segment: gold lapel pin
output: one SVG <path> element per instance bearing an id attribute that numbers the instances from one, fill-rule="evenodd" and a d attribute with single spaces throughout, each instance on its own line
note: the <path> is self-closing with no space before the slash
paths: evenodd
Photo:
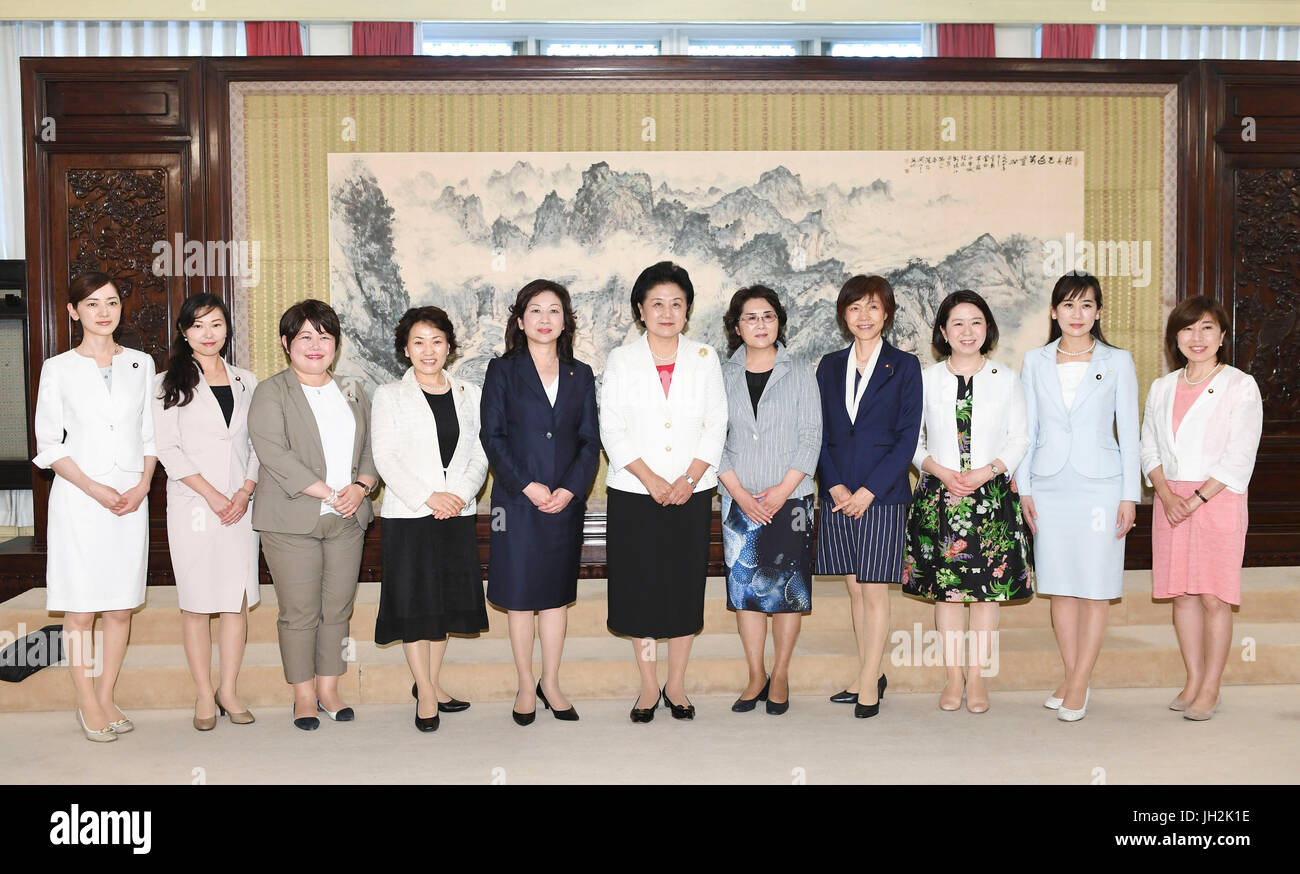
<path id="1" fill-rule="evenodd" d="M 700 357 L 706 357 L 707 355 L 707 349 L 705 348 L 701 348 L 698 353 Z"/>

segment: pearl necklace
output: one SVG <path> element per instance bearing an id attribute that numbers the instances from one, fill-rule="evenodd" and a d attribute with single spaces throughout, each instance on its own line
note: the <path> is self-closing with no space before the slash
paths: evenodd
<path id="1" fill-rule="evenodd" d="M 650 349 L 653 358 L 658 361 L 663 362 L 669 362 L 675 359 L 677 353 L 677 349 L 670 355 L 665 357 L 657 355 L 649 345 L 647 344 Z"/>
<path id="2" fill-rule="evenodd" d="M 986 363 L 986 359 L 981 354 L 980 359 L 980 365 L 976 370 L 969 374 L 962 374 L 953 369 L 950 358 L 945 359 L 945 365 L 951 374 L 958 376 L 972 377 L 983 369 Z"/>
<path id="3" fill-rule="evenodd" d="M 442 378 L 442 382 L 440 386 L 434 386 L 428 385 L 422 382 L 417 378 L 416 380 L 422 390 L 432 394 L 441 394 L 448 388 L 449 384 L 447 376 L 445 372 L 439 372 Z"/>
<path id="4" fill-rule="evenodd" d="M 1194 382 L 1189 379 L 1187 375 L 1187 369 L 1185 365 L 1182 371 L 1182 376 L 1183 380 L 1187 385 L 1192 386 L 1198 385 L 1203 383 L 1207 380 L 1214 376 L 1223 365 L 1220 363 L 1215 366 L 1206 376 Z"/>
<path id="5" fill-rule="evenodd" d="M 1076 357 L 1088 354 L 1094 350 L 1096 345 L 1095 339 L 1087 349 L 1076 352 L 1070 352 L 1060 348 L 1059 343 L 1057 350 L 1059 354 L 1072 357 Z"/>

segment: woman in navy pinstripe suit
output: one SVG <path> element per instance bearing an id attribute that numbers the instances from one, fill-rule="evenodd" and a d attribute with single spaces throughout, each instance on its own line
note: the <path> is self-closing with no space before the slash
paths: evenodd
<path id="1" fill-rule="evenodd" d="M 885 584 L 902 582 L 907 511 L 911 496 L 908 466 L 918 438 L 923 404 L 918 358 L 889 345 L 881 336 L 892 324 L 896 306 L 892 288 L 884 277 L 857 275 L 846 281 L 837 300 L 837 319 L 842 331 L 854 337 L 850 347 L 824 356 L 816 369 L 822 407 L 823 433 L 819 468 L 818 573 L 844 574 L 851 601 L 852 619 L 861 662 L 860 673 L 848 688 L 830 698 L 839 703 L 855 703 L 855 716 L 864 718 L 876 715 L 887 681 L 879 666 L 889 626 L 888 588 Z"/>

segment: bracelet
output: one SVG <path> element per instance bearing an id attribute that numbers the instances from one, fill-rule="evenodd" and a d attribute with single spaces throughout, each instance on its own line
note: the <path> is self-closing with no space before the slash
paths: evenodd
<path id="1" fill-rule="evenodd" d="M 1204 503 L 1208 503 L 1208 499 L 1200 492 L 1198 487 L 1198 489 L 1194 489 L 1194 494 Z"/>
<path id="2" fill-rule="evenodd" d="M 339 494 L 337 490 L 331 489 L 330 495 L 323 503 L 328 506 L 333 506 L 337 500 Z"/>

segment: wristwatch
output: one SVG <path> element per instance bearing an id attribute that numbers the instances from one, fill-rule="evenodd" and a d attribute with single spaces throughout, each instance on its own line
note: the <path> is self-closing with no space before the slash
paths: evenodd
<path id="1" fill-rule="evenodd" d="M 688 473 L 683 476 L 692 487 L 693 487 L 697 484 L 695 479 L 693 479 Z"/>
<path id="2" fill-rule="evenodd" d="M 362 482 L 358 480 L 353 483 L 362 487 L 364 494 L 368 497 L 373 490 L 374 486 L 367 486 Z"/>

